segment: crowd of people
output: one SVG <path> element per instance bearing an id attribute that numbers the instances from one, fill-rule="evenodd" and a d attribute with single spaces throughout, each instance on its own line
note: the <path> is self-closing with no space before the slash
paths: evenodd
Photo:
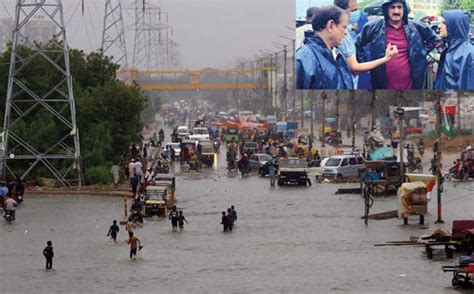
<path id="1" fill-rule="evenodd" d="M 334 5 L 320 8 L 312 7 L 307 10 L 306 25 L 298 29 L 301 46 L 296 52 L 296 79 L 297 89 L 336 89 L 341 90 L 358 89 L 358 75 L 370 71 L 371 89 L 433 89 L 441 90 L 474 89 L 474 46 L 470 43 L 469 28 L 470 14 L 460 9 L 443 11 L 438 33 L 422 21 L 409 19 L 409 7 L 405 0 L 385 0 L 382 5 L 383 17 L 368 21 L 367 16 L 359 11 L 358 0 L 334 0 Z M 435 82 L 427 77 L 436 70 Z M 432 58 L 433 54 L 440 56 L 438 60 Z"/>

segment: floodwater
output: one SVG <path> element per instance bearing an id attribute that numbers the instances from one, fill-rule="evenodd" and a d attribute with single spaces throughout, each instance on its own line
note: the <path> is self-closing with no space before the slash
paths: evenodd
<path id="1" fill-rule="evenodd" d="M 144 246 L 135 262 L 128 259 L 129 246 L 124 242 L 127 235 L 122 225 L 118 244 L 114 244 L 105 236 L 113 219 L 121 219 L 123 214 L 123 199 L 110 197 L 28 196 L 17 212 L 17 221 L 11 224 L 0 221 L 0 272 L 2 293 L 58 293 L 62 292 L 91 293 L 137 292 L 144 293 L 334 293 L 469 293 L 473 291 L 451 287 L 451 273 L 443 273 L 440 266 L 457 263 L 457 257 L 448 260 L 442 252 L 429 261 L 424 252 L 424 248 L 411 246 L 375 247 L 374 244 L 428 234 L 440 227 L 450 229 L 453 219 L 472 219 L 474 208 L 474 183 L 446 183 L 443 198 L 444 225 L 436 225 L 436 198 L 431 201 L 429 209 L 431 215 L 426 217 L 427 228 L 421 228 L 416 217 L 406 226 L 398 219 L 378 221 L 370 220 L 367 228 L 361 218 L 364 210 L 361 195 L 334 195 L 337 187 L 352 187 L 358 184 L 316 184 L 310 187 L 270 187 L 268 178 L 253 176 L 243 178 L 235 173 L 229 173 L 223 168 L 225 152 L 221 152 L 220 168 L 199 173 L 178 174 L 177 183 L 178 208 L 183 209 L 189 223 L 183 232 L 172 232 L 169 221 L 162 219 L 146 220 L 144 225 L 135 231 Z M 238 211 L 238 220 L 233 233 L 223 233 L 219 213 L 234 204 Z M 55 253 L 53 271 L 44 271 L 45 260 L 41 253 L 47 240 L 52 240 Z M 396 209 L 395 196 L 377 198 L 371 213 Z"/>

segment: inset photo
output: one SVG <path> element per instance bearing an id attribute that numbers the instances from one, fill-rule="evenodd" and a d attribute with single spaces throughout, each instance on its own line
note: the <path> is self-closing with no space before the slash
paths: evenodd
<path id="1" fill-rule="evenodd" d="M 474 1 L 426 0 L 386 0 L 382 1 L 334 0 L 296 0 L 296 89 L 335 89 L 340 90 L 363 89 L 369 90 L 374 89 L 407 90 L 411 89 L 442 90 L 467 90 L 474 89 Z"/>

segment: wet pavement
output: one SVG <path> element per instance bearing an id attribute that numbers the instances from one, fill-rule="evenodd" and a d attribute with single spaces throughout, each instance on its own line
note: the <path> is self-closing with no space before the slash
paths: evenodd
<path id="1" fill-rule="evenodd" d="M 314 182 L 312 187 L 270 187 L 268 178 L 253 176 L 242 178 L 238 173 L 228 173 L 224 168 L 224 151 L 222 151 L 218 169 L 207 169 L 199 173 L 177 174 L 177 204 L 189 221 L 183 232 L 172 233 L 169 221 L 162 219 L 147 220 L 135 233 L 145 245 L 136 262 L 128 259 L 129 246 L 124 243 L 127 235 L 122 225 L 118 244 L 114 244 L 105 236 L 113 219 L 121 219 L 123 212 L 122 198 L 91 196 L 87 197 L 59 196 L 28 196 L 17 212 L 17 221 L 11 224 L 0 221 L 0 269 L 2 293 L 82 292 L 87 293 L 137 292 L 144 293 L 309 293 L 472 293 L 472 291 L 451 287 L 451 273 L 442 273 L 441 266 L 457 263 L 457 255 L 450 260 L 440 253 L 430 260 L 425 256 L 423 247 L 401 246 L 395 247 L 374 247 L 375 243 L 398 240 L 408 240 L 411 235 L 429 234 L 437 228 L 451 229 L 452 219 L 472 219 L 474 215 L 474 182 L 446 182 L 443 208 L 445 225 L 436 225 L 436 198 L 431 199 L 426 229 L 417 224 L 418 219 L 414 217 L 406 227 L 402 220 L 392 219 L 380 221 L 370 220 L 367 228 L 361 218 L 364 210 L 361 195 L 334 195 L 338 187 L 350 188 L 358 184 L 318 184 Z M 223 233 L 219 213 L 234 204 L 239 214 L 233 233 Z M 55 253 L 53 271 L 45 271 L 42 251 L 47 240 L 52 240 Z M 396 209 L 396 197 L 378 197 L 370 213 Z"/>

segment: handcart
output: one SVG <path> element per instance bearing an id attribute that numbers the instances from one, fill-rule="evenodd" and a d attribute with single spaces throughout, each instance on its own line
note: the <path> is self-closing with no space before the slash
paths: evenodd
<path id="1" fill-rule="evenodd" d="M 442 267 L 443 272 L 452 272 L 453 274 L 452 283 L 453 287 L 458 285 L 464 287 L 462 288 L 467 288 L 472 287 L 472 277 L 470 276 L 474 275 L 474 263 L 472 263 L 465 266 L 450 266 L 452 265 L 446 266 L 442 266 Z"/>

